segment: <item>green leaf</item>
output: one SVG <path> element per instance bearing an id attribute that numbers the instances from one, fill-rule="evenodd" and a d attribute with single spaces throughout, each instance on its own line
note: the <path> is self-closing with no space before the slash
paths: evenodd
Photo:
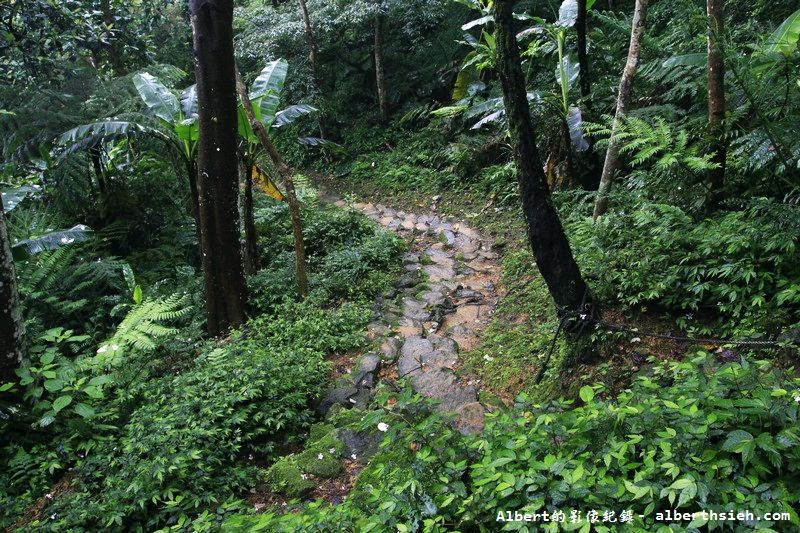
<path id="1" fill-rule="evenodd" d="M 768 53 L 778 52 L 787 56 L 794 52 L 797 48 L 798 42 L 800 39 L 800 10 L 797 10 L 786 19 L 771 35 L 767 40 L 765 44 L 764 51 Z"/>
<path id="2" fill-rule="evenodd" d="M 72 402 L 73 398 L 69 395 L 61 396 L 54 401 L 52 406 L 53 410 L 57 413 L 67 406 Z"/>
<path id="3" fill-rule="evenodd" d="M 95 410 L 90 406 L 84 403 L 79 403 L 75 405 L 74 410 L 76 413 L 84 418 L 92 418 L 95 414 Z"/>
<path id="4" fill-rule="evenodd" d="M 577 19 L 578 7 L 577 0 L 564 0 L 561 5 L 559 11 L 559 17 L 556 23 L 556 25 L 567 28 L 574 26 Z"/>
<path id="5" fill-rule="evenodd" d="M 305 104 L 296 104 L 288 107 L 278 112 L 275 116 L 274 127 L 279 127 L 290 124 L 297 118 L 304 115 L 317 111 L 315 107 Z"/>
<path id="6" fill-rule="evenodd" d="M 98 387 L 93 385 L 88 385 L 83 391 L 90 397 L 94 399 L 99 399 L 104 396 L 102 392 Z"/>
<path id="7" fill-rule="evenodd" d="M 133 82 L 140 96 L 149 109 L 159 118 L 172 125 L 178 119 L 180 111 L 180 106 L 176 97 L 157 78 L 146 72 L 134 75 Z"/>
<path id="8" fill-rule="evenodd" d="M 56 392 L 61 390 L 64 386 L 63 380 L 55 378 L 57 379 L 49 379 L 44 382 L 44 388 L 49 392 Z"/>
<path id="9" fill-rule="evenodd" d="M 594 390 L 589 386 L 584 386 L 580 388 L 579 394 L 580 398 L 586 403 L 589 403 L 594 397 Z"/>
<path id="10" fill-rule="evenodd" d="M 748 443 L 752 442 L 754 438 L 753 435 L 746 431 L 740 430 L 732 430 L 727 436 L 722 446 L 723 450 L 727 451 L 742 452 Z"/>
<path id="11" fill-rule="evenodd" d="M 250 95 L 251 101 L 264 96 L 271 91 L 278 95 L 280 95 L 284 85 L 288 69 L 288 62 L 284 59 L 280 58 L 267 64 L 252 84 Z"/>
<path id="12" fill-rule="evenodd" d="M 1 192 L 3 210 L 7 213 L 19 205 L 19 203 L 36 190 L 33 186 L 23 186 L 18 188 L 8 189 Z"/>
<path id="13" fill-rule="evenodd" d="M 190 119 L 198 116 L 198 104 L 196 83 L 182 91 L 180 99 L 181 107 L 184 119 Z"/>
<path id="14" fill-rule="evenodd" d="M 140 285 L 136 285 L 136 286 L 133 291 L 132 297 L 134 302 L 138 305 L 142 303 L 142 289 Z"/>
<path id="15" fill-rule="evenodd" d="M 82 242 L 88 240 L 92 232 L 88 227 L 80 224 L 69 229 L 50 232 L 33 238 L 20 241 L 12 246 L 12 254 L 15 260 L 21 260 L 26 259 L 46 250 L 54 250 L 67 245 L 77 242 Z"/>

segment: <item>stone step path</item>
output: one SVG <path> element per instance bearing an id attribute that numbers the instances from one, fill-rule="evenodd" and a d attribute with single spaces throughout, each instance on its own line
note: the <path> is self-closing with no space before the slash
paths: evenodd
<path id="1" fill-rule="evenodd" d="M 459 352 L 473 349 L 480 343 L 481 333 L 489 321 L 498 299 L 499 257 L 491 248 L 490 240 L 464 223 L 443 217 L 433 212 L 418 214 L 397 210 L 380 204 L 356 203 L 353 207 L 381 225 L 398 233 L 410 243 L 410 250 L 403 258 L 404 273 L 397 281 L 394 288 L 377 299 L 374 306 L 375 320 L 368 327 L 368 334 L 377 349 L 362 356 L 353 373 L 339 380 L 323 401 L 327 406 L 337 403 L 356 405 L 366 402 L 380 367 L 395 367 L 398 379 L 409 379 L 414 390 L 422 396 L 436 400 L 441 411 L 455 413 L 455 427 L 464 434 L 480 432 L 483 427 L 485 409 L 478 401 L 476 383 L 461 381 L 455 372 L 459 365 Z M 331 193 L 324 193 L 322 198 L 341 208 L 349 208 L 345 202 Z"/>

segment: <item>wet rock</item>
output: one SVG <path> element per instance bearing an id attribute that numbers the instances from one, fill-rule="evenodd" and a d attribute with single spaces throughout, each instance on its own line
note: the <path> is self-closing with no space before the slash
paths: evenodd
<path id="1" fill-rule="evenodd" d="M 380 347 L 380 352 L 384 359 L 388 361 L 392 361 L 396 359 L 402 345 L 402 341 L 396 337 L 390 337 L 383 341 Z"/>
<path id="2" fill-rule="evenodd" d="M 435 282 L 447 280 L 452 280 L 456 275 L 454 268 L 433 264 L 431 265 L 425 265 L 423 269 L 431 281 Z"/>
<path id="3" fill-rule="evenodd" d="M 429 353 L 434 350 L 433 346 L 430 340 L 420 337 L 409 337 L 404 341 L 401 351 L 401 355 L 405 357 L 413 357 L 419 360 L 422 354 Z"/>
<path id="4" fill-rule="evenodd" d="M 441 232 L 441 234 L 445 242 L 448 246 L 452 246 L 455 242 L 455 236 L 452 231 L 446 230 L 445 230 Z"/>
<path id="5" fill-rule="evenodd" d="M 471 435 L 480 433 L 483 429 L 485 421 L 485 411 L 482 405 L 477 402 L 469 402 L 458 407 L 455 411 L 456 417 L 454 421 L 454 426 L 462 435 Z"/>
<path id="6" fill-rule="evenodd" d="M 345 458 L 354 458 L 363 463 L 377 452 L 384 436 L 383 433 L 376 431 L 357 431 L 345 428 L 336 429 L 337 438 L 344 444 L 344 449 L 343 454 Z"/>
<path id="7" fill-rule="evenodd" d="M 438 401 L 440 410 L 453 411 L 463 404 L 477 401 L 477 396 L 473 387 L 461 387 L 456 381 L 452 371 L 441 368 L 434 368 L 416 375 L 412 379 L 413 389 L 421 395 Z"/>
<path id="8" fill-rule="evenodd" d="M 398 279 L 395 284 L 399 289 L 404 289 L 413 287 L 419 283 L 418 269 L 413 271 L 410 271 L 399 278 Z"/>
<path id="9" fill-rule="evenodd" d="M 454 352 L 450 352 L 439 350 L 434 351 L 422 355 L 420 359 L 421 365 L 424 371 L 431 371 L 432 369 L 443 368 L 455 369 L 459 359 L 456 357 Z"/>
<path id="10" fill-rule="evenodd" d="M 423 326 L 421 321 L 404 317 L 403 317 L 398 320 L 397 330 L 400 335 L 407 338 L 412 337 L 416 337 L 422 334 L 423 330 Z"/>

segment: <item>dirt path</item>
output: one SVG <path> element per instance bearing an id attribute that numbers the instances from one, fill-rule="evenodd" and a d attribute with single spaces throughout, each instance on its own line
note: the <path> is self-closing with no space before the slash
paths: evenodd
<path id="1" fill-rule="evenodd" d="M 360 403 L 366 398 L 380 371 L 383 378 L 407 378 L 418 394 L 437 400 L 441 410 L 456 413 L 455 425 L 463 433 L 474 433 L 482 430 L 485 408 L 478 402 L 476 383 L 460 381 L 455 372 L 459 365 L 459 352 L 474 349 L 480 342 L 482 331 L 488 323 L 498 300 L 499 255 L 492 251 L 490 240 L 462 222 L 442 217 L 433 212 L 418 214 L 395 210 L 380 204 L 358 203 L 352 207 L 383 226 L 396 232 L 411 244 L 403 259 L 404 274 L 396 281 L 395 288 L 376 300 L 375 308 L 377 319 L 367 327 L 376 349 L 362 357 L 354 372 L 336 385 L 329 395 L 329 403 Z M 347 203 L 327 191 L 322 198 L 341 208 L 348 208 Z"/>

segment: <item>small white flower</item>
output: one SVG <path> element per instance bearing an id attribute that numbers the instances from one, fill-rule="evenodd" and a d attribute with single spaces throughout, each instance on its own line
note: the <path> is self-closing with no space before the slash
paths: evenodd
<path id="1" fill-rule="evenodd" d="M 335 449 L 334 448 L 330 448 L 329 451 L 330 454 L 334 454 L 335 453 Z"/>
<path id="2" fill-rule="evenodd" d="M 305 474 L 301 474 L 301 479 L 305 480 L 309 477 Z"/>
<path id="3" fill-rule="evenodd" d="M 800 403 L 800 392 L 798 392 L 794 397 L 795 402 Z"/>
<path id="4" fill-rule="evenodd" d="M 46 499 L 52 499 L 52 495 L 51 493 L 47 493 L 45 496 Z"/>
<path id="5" fill-rule="evenodd" d="M 111 346 L 113 351 L 117 351 L 119 349 L 119 345 L 115 344 Z"/>
<path id="6" fill-rule="evenodd" d="M 635 337 L 631 339 L 631 342 L 641 342 L 641 338 L 639 337 Z"/>
<path id="7" fill-rule="evenodd" d="M 378 430 L 382 432 L 386 432 L 387 431 L 389 426 L 385 423 L 384 422 L 380 422 L 377 427 L 378 427 Z"/>
<path id="8" fill-rule="evenodd" d="M 53 513 L 50 518 L 52 519 L 50 520 L 54 520 L 56 516 L 56 515 L 57 514 Z"/>
<path id="9" fill-rule="evenodd" d="M 325 457 L 324 456 L 323 453 L 319 453 L 318 455 L 318 459 L 321 460 Z"/>
<path id="10" fill-rule="evenodd" d="M 351 453 L 351 458 L 354 460 L 358 459 L 357 458 L 356 454 L 354 452 L 352 455 Z"/>
<path id="11" fill-rule="evenodd" d="M 249 454 L 248 458 L 249 460 L 253 460 L 253 455 L 251 454 Z"/>
<path id="12" fill-rule="evenodd" d="M 98 355 L 99 354 L 105 353 L 108 349 L 108 346 L 106 345 L 102 345 L 97 351 Z"/>

